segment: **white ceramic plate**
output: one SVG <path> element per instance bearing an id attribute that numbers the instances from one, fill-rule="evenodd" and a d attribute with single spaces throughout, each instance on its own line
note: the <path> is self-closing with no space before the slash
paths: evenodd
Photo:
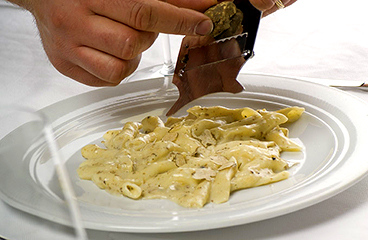
<path id="1" fill-rule="evenodd" d="M 129 232 L 172 232 L 202 230 L 238 225 L 275 217 L 304 208 L 328 198 L 342 191 L 358 181 L 368 172 L 368 161 L 366 161 L 366 139 L 368 135 L 368 107 L 366 103 L 339 90 L 311 83 L 286 78 L 254 75 L 240 75 L 239 79 L 248 90 L 238 94 L 219 93 L 208 96 L 191 103 L 189 107 L 197 104 L 206 106 L 219 105 L 230 107 L 242 107 L 263 108 L 274 110 L 289 106 L 302 106 L 307 111 L 299 121 L 289 126 L 290 136 L 304 144 L 304 150 L 299 153 L 286 153 L 281 155 L 286 159 L 300 163 L 290 170 L 291 175 L 289 179 L 276 183 L 260 187 L 238 191 L 232 194 L 229 201 L 221 205 L 209 204 L 202 209 L 189 209 L 183 208 L 167 200 L 140 200 L 136 201 L 121 197 L 112 196 L 95 186 L 92 182 L 80 180 L 76 173 L 76 169 L 83 160 L 79 150 L 85 145 L 91 143 L 99 143 L 104 132 L 110 129 L 120 128 L 125 121 L 138 120 L 149 114 L 164 116 L 177 97 L 177 91 L 163 78 L 132 82 L 113 88 L 100 89 L 59 102 L 42 110 L 51 120 L 69 172 L 80 206 L 85 227 L 98 230 Z M 42 143 L 29 149 L 15 150 L 6 157 L 12 161 L 0 161 L 0 196 L 8 204 L 27 212 L 58 223 L 69 225 L 69 218 L 52 162 Z M 2 145 L 18 137 L 21 130 L 17 129 L 0 141 Z M 185 115 L 185 109 L 176 114 Z"/>

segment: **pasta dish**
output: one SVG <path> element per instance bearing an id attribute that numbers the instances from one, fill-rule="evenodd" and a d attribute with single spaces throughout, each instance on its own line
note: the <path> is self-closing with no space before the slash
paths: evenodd
<path id="1" fill-rule="evenodd" d="M 169 199 L 184 207 L 199 208 L 208 203 L 223 203 L 229 200 L 230 194 L 237 190 L 268 184 L 287 179 L 289 175 L 290 164 L 280 157 L 281 151 L 300 151 L 301 147 L 288 138 L 288 129 L 281 125 L 288 123 L 292 123 L 300 118 L 305 109 L 298 107 L 285 108 L 277 111 L 257 110 L 246 108 L 231 109 L 219 106 L 211 107 L 196 106 L 187 110 L 188 115 L 183 117 L 169 117 L 165 123 L 158 116 L 148 116 L 139 122 L 127 122 L 120 130 L 110 130 L 104 134 L 103 147 L 93 144 L 89 144 L 82 148 L 81 152 L 86 161 L 82 162 L 77 170 L 79 178 L 93 181 L 98 187 L 112 194 L 125 196 L 134 199 Z"/>

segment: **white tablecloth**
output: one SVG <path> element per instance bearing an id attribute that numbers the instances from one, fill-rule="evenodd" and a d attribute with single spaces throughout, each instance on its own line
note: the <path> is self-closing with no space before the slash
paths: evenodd
<path id="1" fill-rule="evenodd" d="M 243 67 L 242 72 L 254 72 L 289 76 L 366 81 L 368 74 L 368 23 L 367 4 L 365 0 L 300 0 L 292 6 L 262 20 L 255 48 L 256 55 Z M 87 231 L 90 239 L 127 239 L 131 240 L 152 239 L 200 239 L 204 240 L 225 239 L 299 239 L 340 239 L 359 240 L 368 239 L 368 178 L 366 177 L 351 188 L 323 202 L 293 213 L 263 221 L 240 226 L 208 231 L 174 234 L 138 234 L 108 233 L 96 231 Z M 32 17 L 29 13 L 14 7 L 0 0 L 0 104 L 15 104 L 28 106 L 39 109 L 72 96 L 96 89 L 78 83 L 58 73 L 49 62 L 44 52 Z M 24 239 L 73 239 L 72 229 L 39 218 L 17 210 L 0 201 L 0 235 L 13 240 Z M 151 48 L 145 52 L 139 69 L 156 64 L 163 58 L 160 37 Z M 172 36 L 172 55 L 175 60 L 182 36 Z M 359 97 L 368 102 L 368 92 L 357 89 L 344 89 L 348 92 Z"/>

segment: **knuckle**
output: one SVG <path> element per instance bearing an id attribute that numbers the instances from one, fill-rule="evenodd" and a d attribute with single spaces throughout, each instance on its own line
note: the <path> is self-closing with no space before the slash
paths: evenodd
<path id="1" fill-rule="evenodd" d="M 51 14 L 50 19 L 51 25 L 55 27 L 57 29 L 62 29 L 64 26 L 67 19 L 67 17 L 63 12 L 59 11 L 55 11 Z"/>
<path id="2" fill-rule="evenodd" d="M 121 49 L 119 55 L 120 58 L 126 60 L 131 60 L 135 58 L 153 44 L 156 38 L 157 38 L 157 34 L 152 32 L 142 32 L 134 31 L 129 34 L 123 41 L 122 39 Z"/>
<path id="3" fill-rule="evenodd" d="M 133 58 L 137 55 L 139 54 L 139 41 L 138 41 L 136 36 L 135 35 L 131 35 L 123 41 L 122 47 L 121 48 L 120 57 L 123 59 L 129 60 Z"/>
<path id="4" fill-rule="evenodd" d="M 184 18 L 181 18 L 175 25 L 173 30 L 175 34 L 176 33 L 186 32 L 189 31 L 187 32 L 192 32 L 195 30 L 188 27 L 187 26 L 186 22 Z"/>
<path id="5" fill-rule="evenodd" d="M 131 61 L 126 61 L 119 59 L 115 58 L 110 60 L 105 67 L 106 71 L 107 74 L 102 78 L 109 83 L 118 84 L 125 78 L 130 75 L 130 73 L 134 71 L 136 67 L 135 68 L 128 63 Z"/>
<path id="6" fill-rule="evenodd" d="M 157 15 L 155 17 L 154 10 L 149 4 L 143 4 L 139 2 L 134 2 L 131 9 L 130 16 L 130 22 L 133 23 L 134 27 L 139 30 L 152 30 L 156 25 L 158 21 Z"/>
<path id="7" fill-rule="evenodd" d="M 112 83 L 118 83 L 126 77 L 125 71 L 126 73 L 126 68 L 122 62 L 114 59 L 110 61 L 109 62 L 106 67 L 107 71 L 107 74 L 105 78 L 104 79 L 109 82 Z"/>
<path id="8" fill-rule="evenodd" d="M 70 20 L 71 16 L 71 12 L 65 9 L 65 7 L 62 7 L 62 6 L 58 8 L 52 8 L 47 11 L 45 11 L 43 18 L 45 19 L 43 19 L 46 23 L 46 25 L 50 25 L 55 29 L 64 29 L 73 25 Z"/>
<path id="9" fill-rule="evenodd" d="M 134 72 L 137 68 L 139 64 L 141 56 L 139 54 L 137 57 L 131 60 L 127 61 L 121 60 L 122 59 L 117 59 L 110 61 L 111 67 L 108 67 L 110 70 L 109 74 L 105 80 L 108 82 L 118 84 L 124 79 Z"/>

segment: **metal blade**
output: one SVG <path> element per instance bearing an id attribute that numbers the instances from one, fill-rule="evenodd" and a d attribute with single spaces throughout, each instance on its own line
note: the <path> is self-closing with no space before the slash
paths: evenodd
<path id="1" fill-rule="evenodd" d="M 217 41 L 215 43 L 201 47 L 189 49 L 187 55 L 190 60 L 181 68 L 176 68 L 172 81 L 177 87 L 179 91 L 179 98 L 167 113 L 167 116 L 172 115 L 182 107 L 192 101 L 205 95 L 218 92 L 226 92 L 237 93 L 242 91 L 243 87 L 236 79 L 239 72 L 245 62 L 251 55 L 249 51 L 242 53 L 245 45 L 247 35 L 246 33 L 233 38 Z"/>
<path id="2" fill-rule="evenodd" d="M 244 15 L 242 23 L 243 29 L 243 33 L 238 35 L 216 41 L 211 37 L 188 36 L 183 39 L 176 66 L 172 82 L 176 85 L 179 91 L 179 98 L 167 113 L 168 117 L 190 102 L 205 95 L 218 92 L 225 92 L 236 93 L 241 92 L 244 88 L 236 79 L 240 70 L 247 60 L 253 56 L 253 49 L 260 19 L 262 13 L 254 8 L 248 1 L 242 1 L 234 1 L 235 5 L 242 11 Z"/>

